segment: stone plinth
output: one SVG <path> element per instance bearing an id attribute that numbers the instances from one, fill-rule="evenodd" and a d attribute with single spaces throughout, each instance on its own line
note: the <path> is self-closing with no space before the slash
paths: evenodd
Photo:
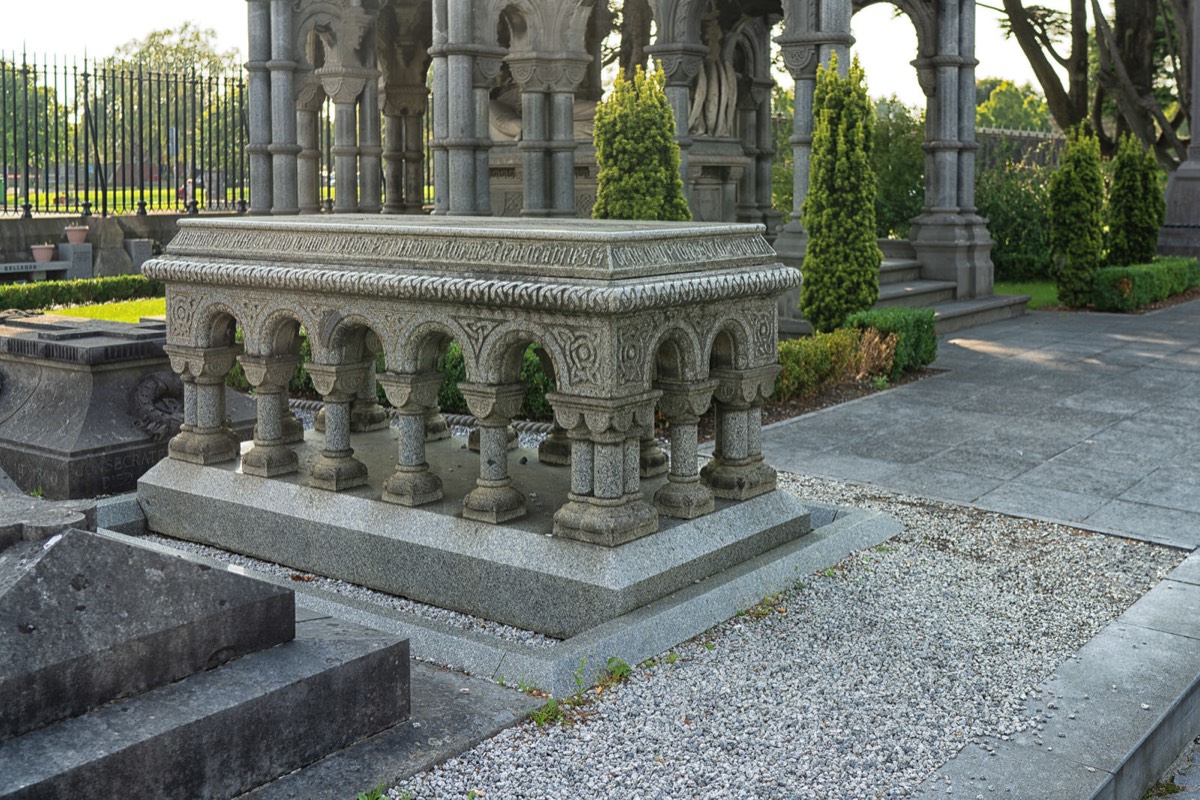
<path id="1" fill-rule="evenodd" d="M 134 325 L 50 315 L 34 315 L 17 312 L 0 318 L 0 467 L 26 492 L 39 492 L 52 499 L 92 497 L 133 490 L 138 477 L 167 453 L 167 442 L 182 422 L 182 388 L 163 351 L 167 327 L 159 321 Z M 241 438 L 248 438 L 254 422 L 253 403 L 235 395 L 228 401 L 233 427 Z"/>

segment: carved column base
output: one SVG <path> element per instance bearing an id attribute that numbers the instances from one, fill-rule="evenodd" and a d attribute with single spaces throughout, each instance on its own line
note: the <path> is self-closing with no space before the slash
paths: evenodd
<path id="1" fill-rule="evenodd" d="M 712 512 L 715 507 L 714 492 L 695 478 L 685 481 L 676 481 L 673 476 L 654 494 L 653 503 L 656 510 L 666 516 L 679 519 L 694 519 Z"/>
<path id="2" fill-rule="evenodd" d="M 426 442 L 438 441 L 449 438 L 451 434 L 450 428 L 445 418 L 442 414 L 436 411 L 425 417 L 425 436 Z"/>
<path id="3" fill-rule="evenodd" d="M 667 455 L 653 438 L 643 438 L 640 442 L 639 469 L 639 476 L 643 479 L 649 478 L 666 473 L 670 467 Z"/>
<path id="4" fill-rule="evenodd" d="M 472 452 L 480 452 L 480 431 L 478 427 L 469 432 L 468 437 L 468 449 Z M 507 446 L 509 450 L 517 449 L 519 445 L 519 438 L 517 432 L 512 426 L 507 427 Z"/>
<path id="5" fill-rule="evenodd" d="M 511 486 L 509 479 L 493 483 L 481 479 L 475 488 L 463 498 L 463 517 L 468 519 L 496 524 L 522 517 L 526 514 L 526 502 L 524 494 Z"/>
<path id="6" fill-rule="evenodd" d="M 242 457 L 242 473 L 262 477 L 273 477 L 292 473 L 297 471 L 299 467 L 298 458 L 295 452 L 289 447 L 281 444 L 275 445 L 256 445 Z"/>
<path id="7" fill-rule="evenodd" d="M 412 507 L 434 502 L 443 499 L 443 489 L 441 479 L 426 469 L 414 470 L 399 468 L 385 480 L 381 499 L 386 502 Z"/>
<path id="8" fill-rule="evenodd" d="M 324 454 L 313 464 L 309 485 L 313 487 L 336 492 L 358 487 L 367 484 L 367 466 L 360 461 L 352 457 L 352 448 L 341 455 Z"/>
<path id="9" fill-rule="evenodd" d="M 559 466 L 566 466 L 571 464 L 571 442 L 565 430 L 560 427 L 555 426 L 543 441 L 538 446 L 538 458 L 540 463 Z"/>
<path id="10" fill-rule="evenodd" d="M 627 499 L 608 501 L 571 495 L 569 501 L 555 513 L 553 531 L 554 535 L 610 547 L 617 546 L 656 532 L 658 528 L 658 515 L 655 509 L 639 499 L 631 502 Z"/>
<path id="11" fill-rule="evenodd" d="M 776 472 L 759 457 L 739 463 L 724 461 L 715 456 L 701 471 L 701 479 L 712 491 L 713 495 L 719 498 L 742 501 L 776 490 Z"/>
<path id="12" fill-rule="evenodd" d="M 229 428 L 224 427 L 205 431 L 200 430 L 182 431 L 170 440 L 168 447 L 168 456 L 177 460 L 203 465 L 222 463 L 236 459 L 240 451 L 240 440 Z"/>

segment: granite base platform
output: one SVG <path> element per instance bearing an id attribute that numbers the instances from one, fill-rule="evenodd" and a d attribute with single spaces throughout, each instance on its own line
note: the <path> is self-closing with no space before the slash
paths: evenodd
<path id="1" fill-rule="evenodd" d="M 718 501 L 715 513 L 688 522 L 661 517 L 659 533 L 613 548 L 551 536 L 553 514 L 566 498 L 570 468 L 541 465 L 532 451 L 514 451 L 508 455 L 514 486 L 528 496 L 529 515 L 499 527 L 461 517 L 461 499 L 474 484 L 479 458 L 458 438 L 430 444 L 426 458 L 444 481 L 446 500 L 413 510 L 380 501 L 381 481 L 392 472 L 397 444 L 393 432 L 385 430 L 354 436 L 355 456 L 367 464 L 371 483 L 339 494 L 307 486 L 307 468 L 319 455 L 323 436 L 309 431 L 306 443 L 297 447 L 302 470 L 288 477 L 266 479 L 242 474 L 234 463 L 209 467 L 165 459 L 139 480 L 138 499 L 151 530 L 177 538 L 203 543 L 556 637 L 570 638 L 802 537 L 811 531 L 808 508 L 792 495 L 777 491 L 743 502 Z M 666 478 L 642 483 L 648 497 Z"/>

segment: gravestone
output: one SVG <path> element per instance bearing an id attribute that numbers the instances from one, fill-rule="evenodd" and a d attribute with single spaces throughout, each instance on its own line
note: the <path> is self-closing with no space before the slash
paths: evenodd
<path id="1" fill-rule="evenodd" d="M 0 466 L 24 492 L 37 492 L 51 499 L 84 498 L 134 490 L 138 477 L 167 454 L 167 439 L 178 432 L 182 416 L 182 388 L 163 351 L 166 335 L 166 323 L 153 321 L 132 324 L 7 311 L 0 315 Z M 254 422 L 254 402 L 230 391 L 227 406 L 231 429 L 242 440 L 250 437 Z"/>
<path id="2" fill-rule="evenodd" d="M 346 623 L 309 614 L 298 622 L 292 591 L 197 560 L 134 545 L 116 535 L 86 531 L 70 526 L 95 524 L 93 503 L 51 503 L 12 495 L 0 497 L 0 698 L 0 798 L 90 797 L 229 797 L 246 791 L 409 718 L 408 642 Z"/>

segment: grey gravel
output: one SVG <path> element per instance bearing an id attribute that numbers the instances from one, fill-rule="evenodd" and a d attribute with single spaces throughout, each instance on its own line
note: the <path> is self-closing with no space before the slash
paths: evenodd
<path id="1" fill-rule="evenodd" d="M 804 577 L 795 588 L 636 669 L 627 682 L 587 694 L 566 725 L 521 724 L 390 790 L 393 798 L 505 798 L 680 798 L 687 797 L 902 798 L 962 747 L 986 734 L 1002 736 L 1037 728 L 1041 719 L 1024 714 L 1022 703 L 1053 670 L 1176 565 L 1184 557 L 1179 551 L 815 478 L 781 475 L 781 487 L 810 500 L 885 510 L 905 523 L 905 532 L 876 549 L 856 553 L 826 572 Z"/>

